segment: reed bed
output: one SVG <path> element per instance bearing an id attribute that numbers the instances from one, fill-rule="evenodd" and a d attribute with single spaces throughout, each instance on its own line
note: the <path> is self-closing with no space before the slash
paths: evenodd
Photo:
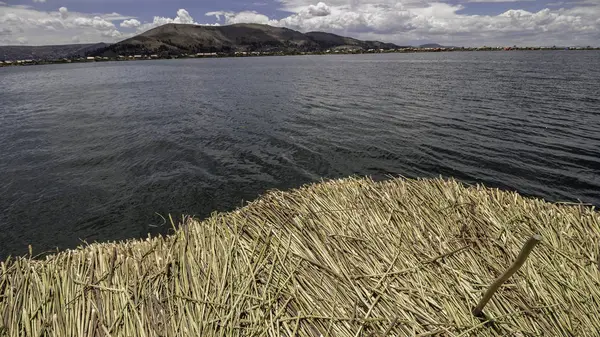
<path id="1" fill-rule="evenodd" d="M 231 213 L 217 214 L 201 222 L 187 217 L 173 235 L 119 243 L 94 244 L 37 260 L 25 257 L 3 261 L 0 279 L 0 336 L 473 336 L 598 336 L 600 329 L 600 215 L 588 206 L 554 204 L 480 186 L 465 186 L 453 180 L 421 180 L 393 179 L 382 182 L 352 178 L 306 186 L 289 192 L 272 191 L 247 206 Z M 484 309 L 488 319 L 475 318 L 471 312 L 489 285 L 515 260 L 523 243 L 538 232 L 543 238 L 522 268 L 504 284 Z"/>

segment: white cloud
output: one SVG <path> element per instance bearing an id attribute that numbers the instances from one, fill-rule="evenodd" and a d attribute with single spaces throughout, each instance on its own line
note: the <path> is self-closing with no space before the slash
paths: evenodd
<path id="1" fill-rule="evenodd" d="M 186 9 L 178 9 L 175 17 L 155 16 L 151 22 L 142 22 L 137 18 L 117 13 L 103 13 L 90 14 L 70 11 L 64 6 L 55 11 L 48 12 L 21 5 L 0 6 L 0 44 L 28 44 L 37 45 L 79 43 L 116 42 L 155 27 L 169 23 L 188 24 L 198 24 Z M 120 31 L 120 28 L 135 29 L 135 32 L 128 32 Z"/>
<path id="2" fill-rule="evenodd" d="M 270 20 L 266 15 L 260 14 L 254 11 L 245 11 L 236 13 L 232 12 L 220 11 L 210 12 L 206 13 L 207 16 L 215 16 L 219 20 L 223 19 L 226 25 L 236 24 L 241 23 L 249 23 L 266 24 L 275 25 L 279 22 L 276 20 Z"/>
<path id="3" fill-rule="evenodd" d="M 61 7 L 56 11 L 47 12 L 24 6 L 6 5 L 8 6 L 0 6 L 0 32 L 12 31 L 7 35 L 3 35 L 0 44 L 30 44 L 34 45 L 55 44 L 67 44 L 76 41 L 83 43 L 102 42 L 115 42 L 124 37 L 122 33 L 118 31 L 113 21 L 132 18 L 115 13 L 93 15 L 79 12 L 71 12 L 65 7 Z"/>
<path id="4" fill-rule="evenodd" d="M 102 32 L 101 35 L 104 37 L 115 38 L 119 38 L 123 36 L 123 34 L 117 30 L 116 29 L 112 29 L 112 30 Z"/>
<path id="5" fill-rule="evenodd" d="M 131 19 L 136 17 L 133 16 L 130 16 L 122 15 L 118 13 L 113 12 L 113 13 L 106 14 L 102 14 L 99 16 L 106 20 L 111 21 L 118 21 Z"/>
<path id="6" fill-rule="evenodd" d="M 312 16 L 326 16 L 331 14 L 331 10 L 328 5 L 322 2 L 319 2 L 316 6 L 314 5 L 310 5 L 307 10 L 307 13 Z"/>
<path id="7" fill-rule="evenodd" d="M 34 3 L 44 3 L 47 1 L 45 0 L 33 0 Z"/>
<path id="8" fill-rule="evenodd" d="M 177 12 L 177 16 L 174 18 L 155 16 L 152 22 L 147 23 L 139 25 L 137 29 L 138 32 L 143 32 L 162 25 L 171 23 L 184 24 L 197 24 L 186 9 L 179 9 Z"/>
<path id="9" fill-rule="evenodd" d="M 170 23 L 185 24 L 196 24 L 196 23 L 187 10 L 183 9 L 179 9 L 177 12 L 177 16 L 174 18 L 163 17 L 155 16 L 152 25 L 158 26 Z"/>
<path id="10" fill-rule="evenodd" d="M 128 19 L 130 20 L 126 20 L 121 23 L 120 26 L 126 28 L 132 28 L 139 27 L 141 24 L 141 22 L 136 19 Z"/>
<path id="11" fill-rule="evenodd" d="M 98 16 L 92 18 L 78 17 L 73 21 L 76 26 L 85 27 L 91 27 L 95 29 L 103 31 L 115 29 L 115 25 L 111 22 L 105 20 Z"/>
<path id="12" fill-rule="evenodd" d="M 138 33 L 142 33 L 144 32 L 162 25 L 173 23 L 180 24 L 210 25 L 214 26 L 218 26 L 221 24 L 204 24 L 196 22 L 186 9 L 178 9 L 176 18 L 172 18 L 156 16 L 154 17 L 152 22 L 144 23 L 138 26 L 136 32 Z M 224 12 L 218 12 L 221 13 L 226 13 Z"/>
<path id="13" fill-rule="evenodd" d="M 316 5 L 305 6 L 300 13 L 281 20 L 277 20 L 271 19 L 267 16 L 254 11 L 245 11 L 236 13 L 225 11 L 219 11 L 209 12 L 204 15 L 209 16 L 214 16 L 219 20 L 223 20 L 226 25 L 242 23 L 249 23 L 264 24 L 276 26 L 290 26 L 291 29 L 295 26 L 299 26 L 300 21 L 308 20 L 312 18 L 323 17 L 327 16 L 331 14 L 331 10 L 327 4 L 320 2 Z"/>
<path id="14" fill-rule="evenodd" d="M 68 9 L 65 7 L 60 7 L 59 10 L 60 15 L 63 20 L 67 18 L 68 16 Z"/>
<path id="15" fill-rule="evenodd" d="M 183 9 L 179 9 L 177 12 L 177 17 L 174 19 L 174 23 L 190 24 L 194 24 L 195 23 L 193 18 L 191 16 L 187 10 Z"/>

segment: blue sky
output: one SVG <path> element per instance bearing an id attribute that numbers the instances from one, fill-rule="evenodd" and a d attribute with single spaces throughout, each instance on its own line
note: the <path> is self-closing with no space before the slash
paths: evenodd
<path id="1" fill-rule="evenodd" d="M 600 45 L 600 0 L 423 0 L 256 0 L 252 1 L 230 0 L 213 1 L 195 0 L 0 0 L 0 45 L 13 44 L 53 44 L 82 42 L 116 42 L 168 22 L 220 25 L 248 22 L 269 24 L 304 31 L 326 31 L 363 39 L 374 39 L 401 44 L 437 43 L 468 46 L 491 45 Z"/>

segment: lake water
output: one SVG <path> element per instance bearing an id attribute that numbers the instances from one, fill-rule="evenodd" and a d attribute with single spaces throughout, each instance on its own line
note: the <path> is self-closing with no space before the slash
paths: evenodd
<path id="1" fill-rule="evenodd" d="M 169 60 L 0 68 L 0 256 L 25 253 L 29 243 L 37 253 L 57 247 L 68 248 L 87 242 L 143 237 L 150 233 L 166 233 L 169 228 L 159 216 L 189 214 L 202 218 L 214 211 L 231 210 L 272 188 L 287 189 L 318 180 L 353 175 L 425 177 L 444 176 L 511 190 L 553 201 L 578 201 L 600 206 L 600 51 L 561 52 L 482 52 Z"/>

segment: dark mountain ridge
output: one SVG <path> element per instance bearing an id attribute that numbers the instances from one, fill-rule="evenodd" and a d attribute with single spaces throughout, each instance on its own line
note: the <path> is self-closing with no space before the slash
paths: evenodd
<path id="1" fill-rule="evenodd" d="M 389 49 L 404 48 L 397 45 L 391 43 L 387 43 L 376 41 L 364 41 L 348 37 L 345 37 L 330 33 L 324 32 L 309 32 L 305 34 L 305 35 L 318 44 L 322 48 L 353 47 L 357 47 L 360 49 Z"/>
<path id="2" fill-rule="evenodd" d="M 35 60 L 52 60 L 66 58 L 82 57 L 99 49 L 102 49 L 110 45 L 103 43 L 95 43 L 93 44 L 81 44 L 59 45 L 37 46 L 0 46 L 0 61 L 17 60 L 24 60 L 28 59 Z"/>
<path id="3" fill-rule="evenodd" d="M 418 47 L 421 48 L 457 48 L 459 47 L 452 46 L 448 46 L 442 45 L 435 43 L 430 43 L 426 44 L 423 44 Z"/>

